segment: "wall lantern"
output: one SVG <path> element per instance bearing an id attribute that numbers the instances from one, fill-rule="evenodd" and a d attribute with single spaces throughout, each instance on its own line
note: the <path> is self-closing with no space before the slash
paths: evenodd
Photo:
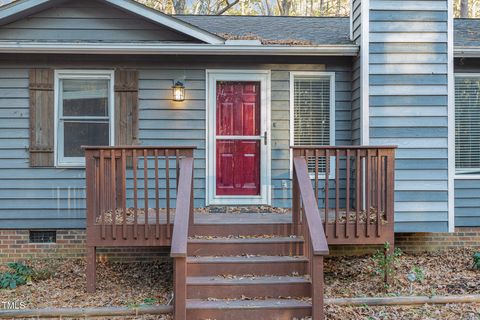
<path id="1" fill-rule="evenodd" d="M 172 88 L 173 92 L 173 101 L 175 101 L 180 102 L 185 100 L 185 87 L 183 83 L 179 81 L 176 81 Z"/>

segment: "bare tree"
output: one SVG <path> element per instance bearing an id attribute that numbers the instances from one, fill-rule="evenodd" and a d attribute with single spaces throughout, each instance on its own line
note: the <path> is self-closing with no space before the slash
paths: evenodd
<path id="1" fill-rule="evenodd" d="M 283 16 L 288 16 L 292 7 L 292 0 L 277 0 L 277 3 L 279 14 Z"/>
<path id="2" fill-rule="evenodd" d="M 177 14 L 183 14 L 185 13 L 186 1 L 187 0 L 173 0 L 173 5 L 174 13 Z"/>
<path id="3" fill-rule="evenodd" d="M 461 0 L 460 7 L 460 17 L 463 18 L 468 18 L 469 16 L 469 0 Z"/>

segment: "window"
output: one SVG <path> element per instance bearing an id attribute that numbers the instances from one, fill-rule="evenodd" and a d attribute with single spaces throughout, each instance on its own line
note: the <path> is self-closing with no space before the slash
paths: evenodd
<path id="1" fill-rule="evenodd" d="M 56 99 L 55 104 L 56 120 L 56 165 L 61 166 L 84 166 L 84 153 L 81 147 L 85 145 L 113 145 L 113 75 L 112 71 L 56 71 L 55 90 Z"/>
<path id="2" fill-rule="evenodd" d="M 456 171 L 458 174 L 473 173 L 480 173 L 480 75 L 457 75 L 455 79 L 455 155 Z"/>
<path id="3" fill-rule="evenodd" d="M 304 145 L 335 145 L 335 80 L 334 73 L 305 73 L 291 73 L 291 142 L 293 146 Z M 319 171 L 325 173 L 325 159 L 319 159 Z M 314 159 L 309 159 L 308 164 L 310 173 L 314 172 L 315 163 Z M 331 162 L 331 172 L 334 172 L 332 157 Z"/>
<path id="4" fill-rule="evenodd" d="M 38 230 L 34 231 L 33 230 L 29 231 L 29 242 L 32 243 L 55 243 L 56 241 L 56 231 L 50 231 Z"/>

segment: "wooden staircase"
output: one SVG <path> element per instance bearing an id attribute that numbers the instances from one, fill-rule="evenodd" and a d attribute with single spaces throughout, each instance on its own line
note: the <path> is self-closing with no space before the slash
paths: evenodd
<path id="1" fill-rule="evenodd" d="M 218 224 L 215 232 L 203 233 L 201 225 L 196 228 L 196 236 L 188 239 L 187 276 L 186 284 L 187 290 L 186 310 L 187 319 L 218 319 L 264 319 L 289 320 L 294 318 L 301 319 L 311 315 L 311 305 L 310 301 L 311 285 L 307 270 L 308 259 L 303 255 L 303 238 L 283 233 L 271 234 L 272 225 L 266 224 L 257 224 L 254 231 L 263 231 L 258 234 L 250 232 L 250 225 L 233 225 Z M 230 234 L 225 237 L 226 230 Z"/>
<path id="2" fill-rule="evenodd" d="M 242 219 L 242 215 L 234 215 L 226 222 L 221 215 L 211 223 L 195 223 L 193 211 L 193 159 L 183 159 L 181 163 L 178 191 L 177 209 L 174 222 L 171 255 L 174 259 L 174 311 L 176 320 L 234 320 L 238 319 L 273 320 L 311 319 L 319 320 L 324 318 L 323 303 L 323 256 L 328 254 L 328 248 L 320 216 L 307 169 L 307 164 L 304 158 L 294 159 L 294 172 L 291 222 L 275 222 L 262 220 Z"/>

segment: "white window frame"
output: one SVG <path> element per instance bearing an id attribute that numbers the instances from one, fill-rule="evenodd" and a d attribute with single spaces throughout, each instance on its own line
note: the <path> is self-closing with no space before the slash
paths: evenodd
<path id="1" fill-rule="evenodd" d="M 296 76 L 300 77 L 304 76 L 324 78 L 329 76 L 330 80 L 330 122 L 329 145 L 333 147 L 336 143 L 336 128 L 335 124 L 336 120 L 335 114 L 336 110 L 336 98 L 335 94 L 336 90 L 335 85 L 335 72 L 310 72 L 302 71 L 300 72 L 290 72 L 290 145 L 295 147 L 294 135 L 295 131 L 294 120 L 294 106 L 295 91 L 294 81 Z M 335 158 L 333 155 L 330 159 L 330 172 L 329 179 L 335 179 Z M 290 149 L 290 176 L 293 177 L 293 151 Z M 318 172 L 318 179 L 325 179 L 325 173 Z M 311 179 L 315 178 L 315 174 L 309 173 Z"/>
<path id="2" fill-rule="evenodd" d="M 480 179 L 480 168 L 464 169 L 457 169 L 456 166 L 454 167 L 455 173 L 454 179 L 463 179 L 467 180 L 472 179 L 476 179 L 474 180 Z M 456 90 L 455 85 L 456 81 L 454 81 L 454 93 L 453 91 L 454 99 L 454 112 L 455 110 L 454 119 L 454 130 L 453 128 L 454 136 L 454 148 L 453 156 L 455 160 L 456 154 L 456 116 L 455 118 L 456 110 L 456 100 L 455 102 Z M 477 78 L 480 80 L 480 73 L 455 73 L 455 79 L 464 77 Z"/>
<path id="3" fill-rule="evenodd" d="M 54 128 L 54 151 L 55 167 L 85 167 L 85 157 L 64 157 L 64 129 L 63 122 L 61 118 L 62 110 L 60 109 L 61 103 L 60 81 L 64 79 L 90 79 L 94 80 L 101 79 L 105 79 L 109 80 L 109 103 L 108 107 L 109 117 L 109 145 L 113 147 L 115 134 L 114 129 L 114 70 L 72 70 L 67 69 L 63 70 L 55 70 L 54 77 L 54 117 L 55 121 Z"/>

